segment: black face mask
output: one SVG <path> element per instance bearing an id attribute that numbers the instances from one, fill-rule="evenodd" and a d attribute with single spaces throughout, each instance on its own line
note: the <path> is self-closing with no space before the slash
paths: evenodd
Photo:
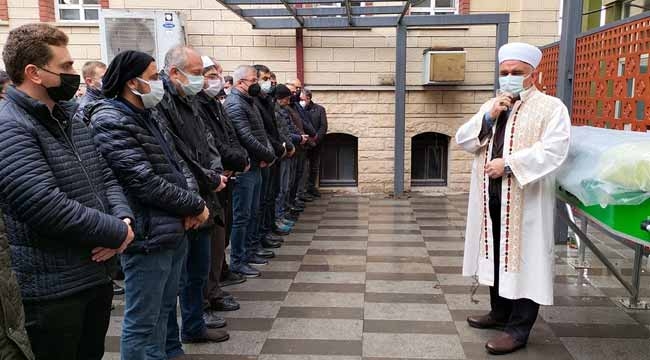
<path id="1" fill-rule="evenodd" d="M 73 98 L 77 91 L 79 87 L 80 83 L 80 75 L 76 74 L 59 73 L 59 74 L 50 71 L 46 69 L 40 68 L 47 72 L 60 77 L 60 85 L 53 87 L 45 87 L 48 94 L 51 99 L 56 102 L 61 101 L 67 101 Z"/>
<path id="2" fill-rule="evenodd" d="M 253 97 L 257 97 L 261 92 L 261 88 L 259 84 L 257 83 L 255 83 L 248 87 L 248 94 Z"/>
<path id="3" fill-rule="evenodd" d="M 299 93 L 295 93 L 297 94 L 292 95 L 290 100 L 292 104 L 297 103 L 301 102 L 300 101 L 300 95 Z"/>

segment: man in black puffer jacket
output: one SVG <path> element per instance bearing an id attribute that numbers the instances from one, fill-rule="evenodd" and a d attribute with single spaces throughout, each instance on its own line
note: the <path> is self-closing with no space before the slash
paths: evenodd
<path id="1" fill-rule="evenodd" d="M 179 45 L 169 49 L 165 57 L 165 69 L 160 75 L 165 87 L 165 95 L 156 108 L 161 116 L 159 121 L 171 136 L 173 143 L 199 185 L 199 194 L 206 202 L 211 215 L 209 221 L 199 229 L 188 232 L 188 252 L 185 265 L 182 272 L 179 298 L 182 321 L 180 337 L 183 343 L 219 342 L 228 340 L 229 336 L 225 331 L 207 327 L 203 317 L 203 291 L 207 283 L 210 267 L 211 234 L 215 231 L 215 225 L 223 225 L 221 205 L 216 193 L 224 189 L 228 180 L 223 174 L 220 154 L 211 149 L 207 140 L 205 126 L 199 112 L 195 97 L 203 89 L 204 83 L 201 55 L 190 47 Z M 171 359 L 184 354 L 179 336 L 179 330 L 175 310 L 169 318 L 166 349 L 167 357 Z"/>
<path id="2" fill-rule="evenodd" d="M 109 66 L 104 78 L 103 91 L 108 99 L 95 107 L 91 116 L 91 122 L 95 135 L 95 141 L 125 190 L 129 202 L 135 213 L 136 240 L 120 258 L 125 276 L 125 310 L 120 349 L 123 359 L 166 359 L 165 339 L 154 335 L 165 333 L 169 316 L 175 308 L 179 281 L 187 249 L 186 230 L 197 228 L 208 219 L 209 213 L 204 201 L 191 189 L 185 174 L 186 165 L 176 152 L 174 144 L 167 141 L 156 119 L 158 115 L 152 108 L 163 98 L 164 88 L 157 72 L 156 64 L 151 56 L 138 51 L 126 51 L 117 55 Z"/>
<path id="3" fill-rule="evenodd" d="M 279 170 L 281 161 L 277 161 L 274 165 L 262 170 L 262 189 L 260 209 L 258 213 L 258 219 L 260 219 L 260 237 L 263 248 L 279 248 L 283 239 L 272 234 L 273 230 L 280 231 L 275 226 L 275 200 L 280 188 Z M 270 77 L 271 71 L 267 66 L 259 64 L 253 66 L 257 69 L 261 90 L 258 96 L 254 98 L 255 105 L 259 110 L 263 120 L 265 129 L 276 156 L 279 160 L 283 159 L 287 154 L 291 142 L 281 136 L 277 127 L 275 116 L 275 102 L 270 93 L 272 88 Z M 283 234 L 289 235 L 285 231 Z"/>
<path id="4" fill-rule="evenodd" d="M 251 160 L 251 168 L 248 172 L 238 175 L 233 192 L 233 226 L 230 240 L 231 246 L 231 270 L 248 277 L 260 277 L 260 272 L 248 264 L 263 264 L 267 261 L 259 256 L 264 254 L 260 244 L 258 219 L 256 215 L 260 206 L 261 192 L 261 169 L 266 168 L 276 162 L 276 157 L 266 133 L 261 115 L 254 105 L 254 97 L 260 93 L 256 69 L 250 66 L 240 66 L 233 72 L 234 84 L 231 93 L 227 98 L 225 104 L 226 111 L 233 123 L 241 144 L 246 148 Z"/>
<path id="5" fill-rule="evenodd" d="M 106 261 L 125 249 L 133 239 L 133 233 L 129 225 L 134 217 L 121 188 L 104 160 L 98 152 L 89 129 L 82 122 L 72 119 L 77 105 L 69 101 L 75 93 L 80 81 L 72 66 L 73 62 L 67 49 L 68 37 L 55 27 L 43 24 L 31 24 L 18 27 L 10 32 L 3 54 L 5 65 L 16 87 L 9 88 L 6 99 L 0 103 L 0 201 L 3 205 L 6 227 L 12 255 L 12 267 L 20 284 L 26 315 L 26 327 L 37 359 L 101 359 L 104 351 L 104 337 L 109 325 L 112 296 L 110 269 Z"/>

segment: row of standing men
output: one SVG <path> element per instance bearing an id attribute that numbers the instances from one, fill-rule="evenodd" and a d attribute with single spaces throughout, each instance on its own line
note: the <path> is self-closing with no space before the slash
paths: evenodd
<path id="1" fill-rule="evenodd" d="M 238 310 L 240 304 L 222 288 L 261 275 L 257 266 L 266 265 L 291 230 L 307 203 L 318 197 L 317 182 L 321 144 L 328 130 L 325 109 L 311 101 L 311 93 L 296 80 L 286 85 L 271 83 L 272 71 L 264 65 L 240 66 L 232 74 L 232 83 L 225 82 L 218 62 L 185 45 L 169 49 L 161 72 L 154 58 L 139 51 L 123 51 L 107 66 L 97 62 L 86 63 L 82 73 L 88 89 L 78 104 L 72 101 L 82 78 L 74 72 L 65 34 L 53 26 L 29 23 L 11 31 L 2 56 L 13 84 L 0 106 L 0 193 L 11 257 L 10 290 L 2 295 L 24 305 L 25 325 L 18 314 L 12 324 L 2 326 L 11 349 L 24 358 L 51 359 L 102 359 L 110 316 L 117 254 L 124 279 L 124 317 L 120 347 L 122 359 L 166 359 L 186 357 L 181 344 L 227 341 L 226 322 L 217 312 Z M 181 326 L 177 321 L 177 302 L 180 306 Z M 230 245 L 230 262 L 225 260 Z"/>

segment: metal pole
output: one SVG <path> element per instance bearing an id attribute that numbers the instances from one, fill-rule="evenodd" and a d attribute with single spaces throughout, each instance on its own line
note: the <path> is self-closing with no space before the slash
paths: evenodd
<path id="1" fill-rule="evenodd" d="M 500 47 L 508 43 L 509 39 L 509 25 L 508 21 L 503 23 L 498 23 L 496 30 L 496 38 L 495 61 L 496 67 L 495 65 L 494 82 L 494 87 L 495 93 L 498 88 L 499 84 L 499 71 L 498 52 Z"/>
<path id="2" fill-rule="evenodd" d="M 407 27 L 399 22 L 396 29 L 396 55 L 395 88 L 395 119 L 394 174 L 394 195 L 397 197 L 401 196 L 404 190 L 404 169 L 405 147 L 405 113 L 406 91 L 406 56 L 407 34 Z"/>
<path id="3" fill-rule="evenodd" d="M 580 266 L 584 266 L 585 264 L 586 249 L 586 245 L 584 241 L 582 241 L 583 239 L 580 240 L 578 250 L 579 248 L 579 256 Z M 586 216 L 582 216 L 581 221 L 581 230 L 583 234 L 588 234 L 588 220 Z"/>
<path id="4" fill-rule="evenodd" d="M 640 244 L 635 244 L 635 254 L 633 270 L 632 279 L 632 286 L 634 290 L 630 298 L 630 307 L 637 307 L 638 303 L 640 284 L 641 266 L 643 258 L 643 253 L 644 247 Z"/>
<path id="5" fill-rule="evenodd" d="M 563 9 L 562 32 L 560 39 L 560 44 L 558 66 L 557 89 L 557 97 L 561 99 L 567 107 L 570 115 L 572 112 L 573 88 L 573 82 L 576 53 L 576 39 L 581 30 L 583 4 L 583 0 L 563 1 Z"/>

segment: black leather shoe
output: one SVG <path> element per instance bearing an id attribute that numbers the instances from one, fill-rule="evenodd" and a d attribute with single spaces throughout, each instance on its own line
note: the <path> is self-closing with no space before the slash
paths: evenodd
<path id="1" fill-rule="evenodd" d="M 315 199 L 311 196 L 306 194 L 299 198 L 299 199 L 304 202 L 307 203 L 315 201 L 313 200 Z"/>
<path id="2" fill-rule="evenodd" d="M 307 193 L 315 198 L 321 198 L 322 194 L 321 193 L 318 189 L 313 189 L 311 190 Z"/>
<path id="3" fill-rule="evenodd" d="M 232 266 L 232 271 L 241 275 L 247 278 L 252 278 L 261 276 L 261 272 L 247 264 L 240 264 L 238 265 Z"/>
<path id="4" fill-rule="evenodd" d="M 289 213 L 285 215 L 285 218 L 292 221 L 297 222 L 299 219 L 299 214 L 298 214 Z"/>
<path id="5" fill-rule="evenodd" d="M 494 320 L 491 315 L 487 314 L 482 316 L 469 316 L 467 319 L 468 324 L 472 327 L 480 329 L 503 329 L 507 326 L 505 322 Z"/>
<path id="6" fill-rule="evenodd" d="M 267 259 L 273 258 L 275 257 L 275 253 L 273 251 L 264 249 L 262 249 L 257 251 L 256 251 L 254 255 Z"/>
<path id="7" fill-rule="evenodd" d="M 203 314 L 203 319 L 205 323 L 207 328 L 214 329 L 222 328 L 226 326 L 227 324 L 226 320 L 222 317 L 217 314 L 214 311 L 208 310 Z"/>
<path id="8" fill-rule="evenodd" d="M 286 236 L 290 234 L 291 233 L 287 231 L 283 231 L 277 228 L 273 230 L 273 234 L 280 236 Z"/>
<path id="9" fill-rule="evenodd" d="M 271 241 L 267 239 L 265 239 L 261 241 L 261 244 L 263 248 L 270 249 L 280 248 L 281 247 L 281 243 L 275 241 Z"/>
<path id="10" fill-rule="evenodd" d="M 238 284 L 243 283 L 246 281 L 246 277 L 242 275 L 229 271 L 220 279 L 220 281 L 219 285 L 222 287 L 230 286 Z"/>
<path id="11" fill-rule="evenodd" d="M 236 311 L 240 309 L 240 305 L 238 302 L 231 298 L 230 299 L 226 298 L 223 298 L 219 299 L 215 299 L 211 300 L 211 309 L 215 311 Z"/>
<path id="12" fill-rule="evenodd" d="M 256 255 L 255 255 L 248 257 L 247 263 L 250 265 L 254 265 L 261 266 L 266 265 L 268 264 L 268 260 Z"/>
<path id="13" fill-rule="evenodd" d="M 270 241 L 282 243 L 284 242 L 284 238 L 283 237 L 271 234 L 270 234 L 266 236 L 265 240 Z"/>

